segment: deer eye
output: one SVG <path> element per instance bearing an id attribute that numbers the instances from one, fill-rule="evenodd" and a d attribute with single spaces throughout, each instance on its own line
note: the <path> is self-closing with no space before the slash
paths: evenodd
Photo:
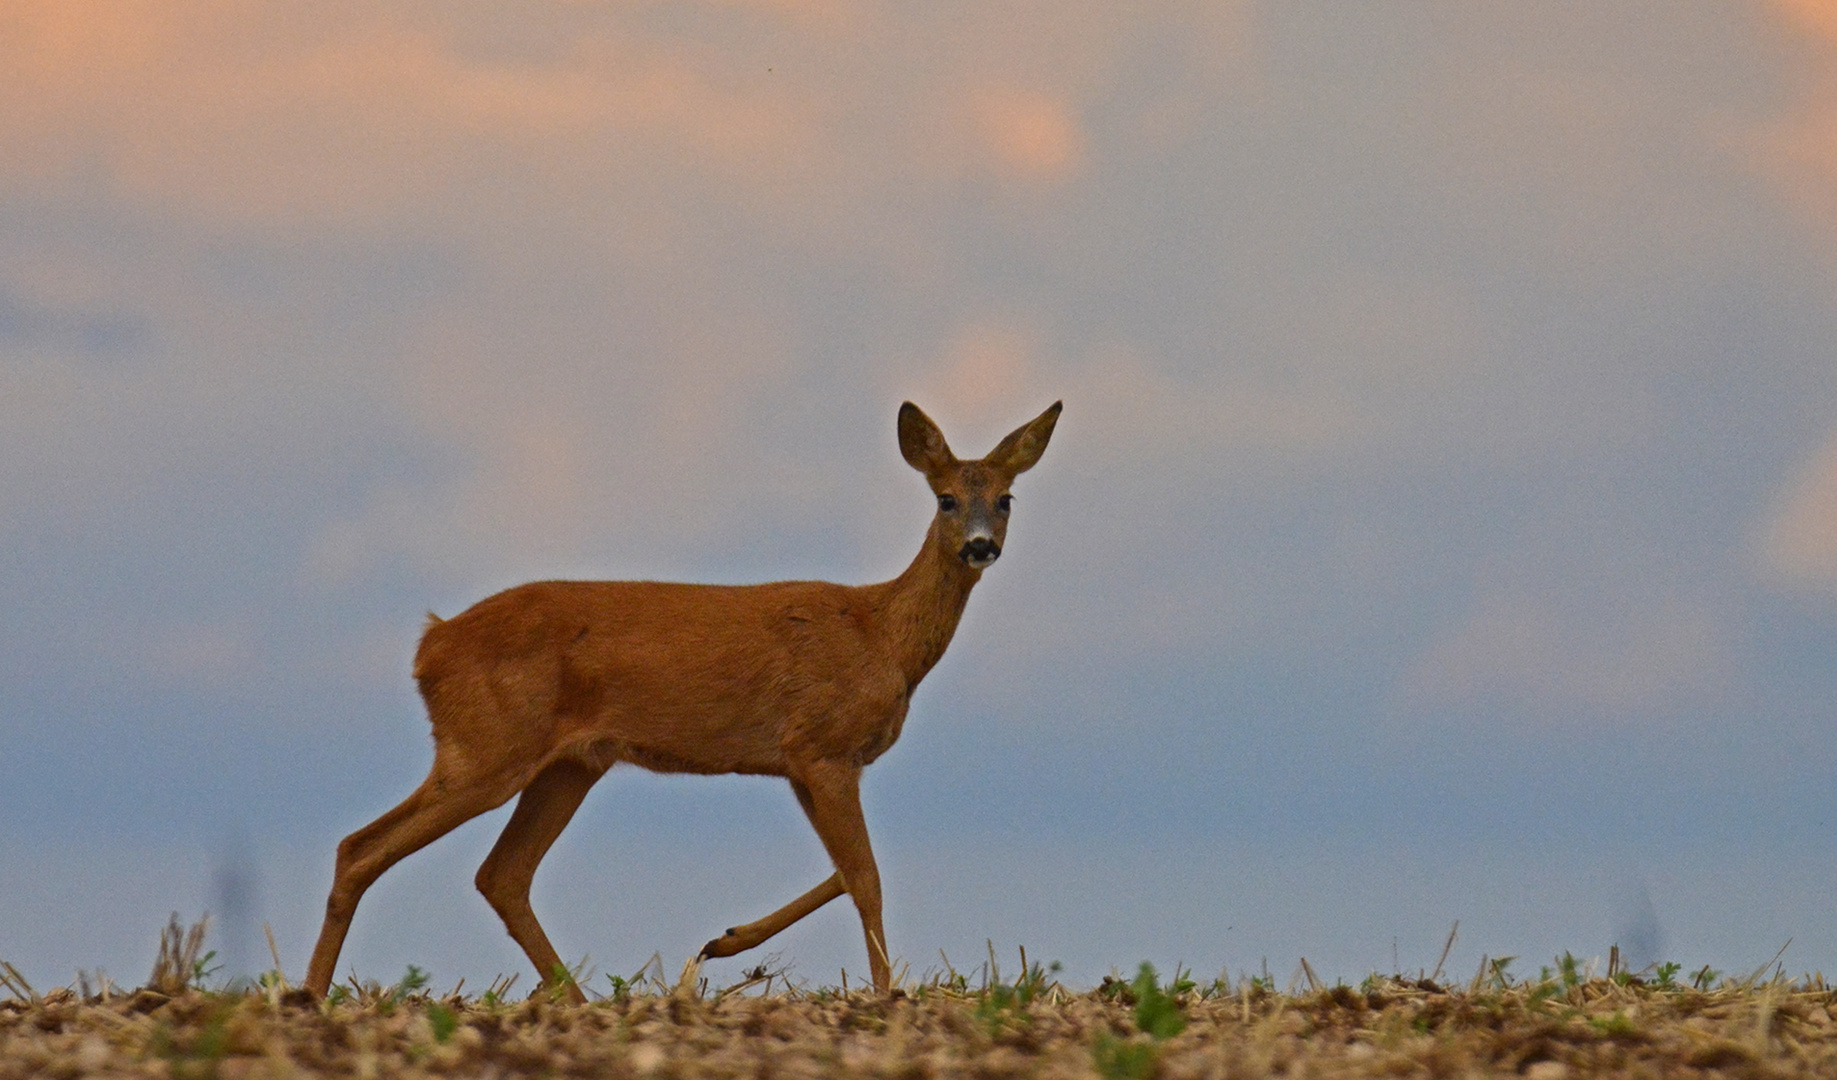
<path id="1" fill-rule="evenodd" d="M 1013 500 L 1011 495 L 1007 494 L 1002 494 L 997 500 L 997 506 L 1000 512 L 1006 513 L 1010 511 Z"/>
<path id="2" fill-rule="evenodd" d="M 948 513 L 953 512 L 957 509 L 958 501 L 954 496 L 946 494 L 938 496 L 938 504 L 940 511 Z"/>

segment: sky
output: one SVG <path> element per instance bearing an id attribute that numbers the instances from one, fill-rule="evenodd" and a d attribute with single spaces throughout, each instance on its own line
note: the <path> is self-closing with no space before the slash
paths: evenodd
<path id="1" fill-rule="evenodd" d="M 912 559 L 933 504 L 894 442 L 898 403 L 919 402 L 967 458 L 1060 398 L 1065 411 L 1041 465 L 1018 480 L 1009 542 L 863 795 L 886 886 L 889 948 L 914 976 L 1028 954 L 1085 983 L 1141 962 L 1288 979 L 1302 958 L 1332 979 L 1434 967 L 1458 919 L 1446 969 L 1464 978 L 1486 957 L 1630 956 L 1728 970 L 1837 971 L 1837 3 L 1829 0 L 1367 3 L 763 0 L 494 3 L 0 0 L 0 893 L 0 955 L 41 986 L 99 970 L 138 985 L 169 913 L 214 913 L 224 976 L 272 968 L 302 977 L 340 838 L 396 803 L 426 774 L 429 732 L 408 671 L 423 617 L 535 578 L 882 581 Z M 561 953 L 607 975 L 680 962 L 725 927 L 769 911 L 827 875 L 823 853 L 779 780 L 652 776 L 624 767 L 605 777 L 543 866 L 534 901 Z M 385 875 L 361 906 L 339 972 L 391 982 L 411 963 L 475 990 L 526 963 L 470 883 L 508 808 L 469 824 Z M 854 912 L 836 903 L 756 953 L 709 964 L 717 983 L 768 956 L 816 985 L 866 971 Z"/>

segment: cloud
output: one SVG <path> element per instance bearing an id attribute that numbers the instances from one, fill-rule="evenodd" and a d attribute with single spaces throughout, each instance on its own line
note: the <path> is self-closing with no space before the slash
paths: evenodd
<path id="1" fill-rule="evenodd" d="M 550 211 L 573 203 L 574 213 L 600 219 L 633 196 L 667 197 L 674 176 L 744 208 L 792 208 L 832 223 L 802 231 L 835 242 L 834 217 L 892 197 L 945 193 L 978 171 L 1027 183 L 1058 183 L 1079 170 L 1088 155 L 1080 99 L 1100 94 L 1129 38 L 1121 15 L 1049 5 L 965 5 L 956 18 L 903 15 L 853 3 L 693 3 L 696 19 L 660 18 L 658 5 L 512 5 L 491 15 L 451 12 L 427 19 L 412 4 L 322 4 L 281 10 L 243 0 L 126 1 L 92 9 L 6 0 L 0 57 L 0 187 L 49 199 L 102 190 L 139 207 L 230 227 L 379 229 L 430 218 L 446 228 L 489 228 L 481 209 L 509 190 Z M 1197 49 L 1230 50 L 1237 31 L 1236 5 L 1166 4 L 1160 18 L 1189 25 Z"/>
<path id="2" fill-rule="evenodd" d="M 1508 711 L 1550 722 L 1567 718 L 1616 719 L 1671 715 L 1723 689 L 1733 666 L 1721 621 L 1707 607 L 1679 600 L 1592 612 L 1580 611 L 1575 601 L 1500 590 L 1484 597 L 1453 630 L 1431 644 L 1402 675 L 1400 699 L 1413 708 Z"/>
<path id="3" fill-rule="evenodd" d="M 130 320 L 156 349 L 192 353 L 164 369 L 163 399 L 181 417 L 212 398 L 212 385 L 246 386 L 265 364 L 299 363 L 301 338 L 348 335 L 348 320 L 374 319 L 389 330 L 349 349 L 327 381 L 373 406 L 438 464 L 433 476 L 377 483 L 319 528 L 299 556 L 302 582 L 349 583 L 399 555 L 442 576 L 572 561 L 596 546 L 701 534 L 748 519 L 756 502 L 706 496 L 751 481 L 764 493 L 812 499 L 810 479 L 774 473 L 756 447 L 767 434 L 748 412 L 809 395 L 808 335 L 781 271 L 813 256 L 935 286 L 959 269 L 931 228 L 968 182 L 991 177 L 1005 198 L 1023 200 L 1089 176 L 1097 152 L 1084 115 L 1112 89 L 1137 37 L 1135 21 L 1097 5 L 971 4 L 923 15 L 851 3 L 693 3 L 686 18 L 655 4 L 506 7 L 491 14 L 337 2 L 286 10 L 240 0 L 132 1 L 86 10 L 0 0 L 0 191 L 11 203 L 142 232 L 142 259 L 112 249 L 102 299 L 133 298 Z M 392 296 L 326 297 L 294 266 L 276 271 L 270 287 L 301 295 L 254 297 L 202 276 L 199 263 L 251 245 L 292 250 L 311 244 L 385 260 L 420 248 L 454 271 L 403 311 Z M 1197 103 L 1242 42 L 1241 4 L 1168 4 L 1139 25 L 1177 31 L 1182 72 L 1156 100 Z M 131 402 L 136 377 L 72 373 L 11 353 L 1 379 L 67 422 L 82 399 Z M 96 470 L 163 456 L 174 473 L 204 464 L 169 444 L 128 454 L 118 438 L 90 451 Z M 323 422 L 316 407 L 276 417 L 275 437 Z M 9 277 L 46 291 L 46 266 L 13 264 Z M 246 336 L 258 324 L 289 343 Z M 868 362 L 886 368 L 895 350 L 882 348 Z"/>
<path id="4" fill-rule="evenodd" d="M 166 627 L 142 646 L 140 660 L 145 673 L 161 685 L 220 691 L 259 679 L 262 673 L 262 659 L 252 626 L 238 624 Z"/>
<path id="5" fill-rule="evenodd" d="M 1789 17 L 1803 28 L 1831 41 L 1837 42 L 1837 5 L 1828 0 L 1769 0 L 1770 6 Z"/>
<path id="6" fill-rule="evenodd" d="M 1765 6 L 1809 53 L 1810 64 L 1800 64 L 1793 82 L 1790 111 L 1762 127 L 1749 141 L 1757 149 L 1760 166 L 1804 215 L 1817 222 L 1827 232 L 1837 232 L 1837 6 L 1826 0 L 1766 0 Z"/>
<path id="7" fill-rule="evenodd" d="M 1121 343 L 1095 343 L 1082 355 L 1057 355 L 1025 317 L 1006 315 L 977 319 L 959 328 L 938 357 L 898 383 L 899 391 L 925 405 L 988 445 L 1054 400 L 1065 399 L 1087 453 L 1105 456 L 1115 468 L 1164 468 L 1180 456 L 1216 459 L 1245 450 L 1276 451 L 1300 459 L 1351 450 L 1380 436 L 1390 416 L 1329 381 L 1296 385 L 1221 368 L 1181 376 L 1162 358 Z"/>
<path id="8" fill-rule="evenodd" d="M 867 446 L 891 472 L 886 404 L 913 396 L 972 454 L 1058 397 L 1068 401 L 1054 469 L 1105 495 L 1083 550 L 1137 550 L 1143 521 L 1171 522 L 1182 557 L 1144 563 L 1080 603 L 1138 609 L 1110 639 L 1170 643 L 1202 637 L 1246 606 L 1227 573 L 1258 572 L 1221 540 L 1246 493 L 1320 504 L 1325 477 L 1412 488 L 1479 463 L 1599 454 L 1653 430 L 1641 379 L 1587 324 L 1557 350 L 1513 337 L 1524 324 L 1571 319 L 1575 294 L 1640 278 L 1670 258 L 1712 259 L 1722 232 L 1672 226 L 1712 218 L 1696 170 L 1715 135 L 1700 100 L 1572 53 L 1540 23 L 1499 35 L 1485 14 L 1384 54 L 1422 60 L 1396 79 L 1343 65 L 1358 19 L 1327 32 L 1241 3 L 1131 6 L 966 3 L 914 10 L 844 2 L 504 6 L 494 10 L 338 3 L 293 10 L 233 0 L 184 0 L 86 10 L 11 2 L 0 50 L 0 194 L 130 232 L 152 255 L 117 257 L 95 318 L 42 326 L 135 325 L 177 359 L 129 377 L 6 354 L 12 418 L 55 417 L 67 436 L 10 435 L 76 475 L 3 464 L 10 492 L 38 499 L 95 497 L 111 468 L 142 484 L 257 457 L 305 488 L 326 442 L 304 434 L 354 409 L 377 444 L 412 448 L 415 466 L 348 477 L 281 553 L 307 590 L 344 590 L 393 565 L 447 584 L 603 567 L 614 552 L 671 552 L 632 572 L 674 573 L 676 552 L 766 548 L 759 537 L 819 535 L 862 479 L 830 464 Z M 427 248 L 445 276 L 409 304 L 388 291 L 280 267 L 266 283 L 199 269 L 221 249 L 291 249 L 325 243 L 329 262 Z M 11 263 L 30 310 L 62 310 L 45 266 Z M 1489 662 L 1449 645 L 1447 685 L 1477 685 Z M 1561 692 L 1586 700 L 1640 699 L 1599 672 Z M 1479 618 L 1474 640 L 1540 634 L 1551 614 L 1517 627 Z M 268 388 L 280 369 L 329 368 L 320 388 Z M 1321 588 L 1293 565 L 1263 575 L 1295 589 Z M 181 435 L 202 415 L 232 430 L 220 440 Z M 1653 643 L 1645 667 L 1686 646 Z"/>
<path id="9" fill-rule="evenodd" d="M 938 415 L 951 417 L 954 424 L 984 432 L 1009 422 L 1042 392 L 1039 385 L 1050 380 L 1050 376 L 1038 370 L 1038 335 L 1008 320 L 989 320 L 964 326 L 927 373 L 919 378 L 909 396 Z M 966 447 L 958 448 L 959 456 L 972 456 L 982 451 Z"/>
<path id="10" fill-rule="evenodd" d="M 92 10 L 10 3 L 0 143 L 10 148 L 0 183 L 49 195 L 74 180 L 102 186 L 133 204 L 224 225 L 372 227 L 433 212 L 446 225 L 475 211 L 486 187 L 539 180 L 555 195 L 581 197 L 595 185 L 619 186 L 660 161 L 757 183 L 796 170 L 812 156 L 810 121 L 793 94 L 765 80 L 736 83 L 723 57 L 642 30 L 641 12 L 583 24 L 584 10 L 565 11 L 494 42 L 491 19 L 412 19 L 405 5 L 327 5 L 283 11 L 237 0 L 195 0 L 168 4 L 126 2 Z M 777 5 L 763 5 L 756 16 L 770 20 Z"/>
<path id="11" fill-rule="evenodd" d="M 1084 163 L 1086 136 L 1069 103 L 1038 91 L 1008 88 L 982 91 L 971 103 L 977 128 L 999 173 L 1008 178 L 1040 182 L 1055 182 L 1067 178 Z"/>
<path id="12" fill-rule="evenodd" d="M 1781 585 L 1824 590 L 1837 589 L 1837 435 L 1832 436 L 1801 471 L 1763 533 L 1760 549 L 1764 567 Z"/>
<path id="13" fill-rule="evenodd" d="M 1828 239 L 1837 239 L 1837 4 L 1827 0 L 1767 0 L 1766 6 L 1809 52 L 1811 62 L 1796 72 L 1792 106 L 1784 116 L 1763 127 L 1752 143 L 1758 147 L 1761 167 L 1802 217 L 1817 224 Z M 1759 553 L 1762 572 L 1779 586 L 1827 591 L 1837 587 L 1837 434 L 1833 434 L 1788 480 L 1760 530 Z M 1819 246 L 1837 264 L 1837 250 L 1828 243 Z"/>

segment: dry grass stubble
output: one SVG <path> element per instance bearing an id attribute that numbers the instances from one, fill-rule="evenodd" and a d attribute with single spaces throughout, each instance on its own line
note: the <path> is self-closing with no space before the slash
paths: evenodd
<path id="1" fill-rule="evenodd" d="M 1837 1076 L 1837 996 L 1821 978 L 1725 981 L 1715 988 L 1586 976 L 1572 964 L 1521 982 L 1483 970 L 1465 989 L 1403 978 L 1369 979 L 1360 988 L 1319 986 L 1305 967 L 1312 990 L 1285 995 L 1256 980 L 1200 987 L 1180 978 L 1163 988 L 1147 967 L 1132 984 L 1113 979 L 1090 991 L 1068 991 L 1035 965 L 1018 981 L 973 987 L 960 975 L 907 986 L 888 1001 L 867 993 L 780 987 L 714 993 L 692 978 L 672 988 L 656 978 L 579 1008 L 542 999 L 507 1004 L 499 994 L 432 996 L 414 971 L 400 985 L 350 987 L 326 1003 L 304 1000 L 277 977 L 238 992 L 200 990 L 180 979 L 126 993 L 104 986 L 36 994 L 10 968 L 0 967 L 0 982 L 13 996 L 0 1004 L 0 1078 L 93 1076 L 204 1077 L 390 1076 L 801 1077 L 1360 1077 L 1525 1075 L 1530 1077 Z M 198 960 L 180 944 L 171 962 Z"/>

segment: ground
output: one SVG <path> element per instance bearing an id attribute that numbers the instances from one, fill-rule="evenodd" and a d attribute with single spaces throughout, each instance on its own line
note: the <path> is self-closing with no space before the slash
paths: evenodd
<path id="1" fill-rule="evenodd" d="M 1706 970 L 1679 982 L 1673 971 L 1594 978 L 1576 963 L 1560 961 L 1536 977 L 1514 980 L 1500 964 L 1465 985 L 1447 986 L 1426 978 L 1374 978 L 1358 986 L 1323 986 L 1311 975 L 1290 993 L 1275 992 L 1264 979 L 1202 986 L 1179 974 L 1163 981 L 1148 970 L 1083 991 L 1065 988 L 1037 966 L 1012 983 L 949 974 L 906 985 L 888 999 L 856 989 L 790 987 L 765 976 L 723 991 L 698 982 L 604 980 L 605 997 L 581 1007 L 561 1004 L 546 992 L 515 1002 L 497 988 L 477 996 L 432 996 L 416 971 L 394 986 L 352 985 L 314 1002 L 276 977 L 242 990 L 205 991 L 171 973 L 138 991 L 68 988 L 40 994 L 20 984 L 0 1007 L 0 1077 L 511 1077 L 1013 1077 L 1535 1077 L 1837 1076 L 1837 996 L 1820 977 L 1723 979 Z"/>

